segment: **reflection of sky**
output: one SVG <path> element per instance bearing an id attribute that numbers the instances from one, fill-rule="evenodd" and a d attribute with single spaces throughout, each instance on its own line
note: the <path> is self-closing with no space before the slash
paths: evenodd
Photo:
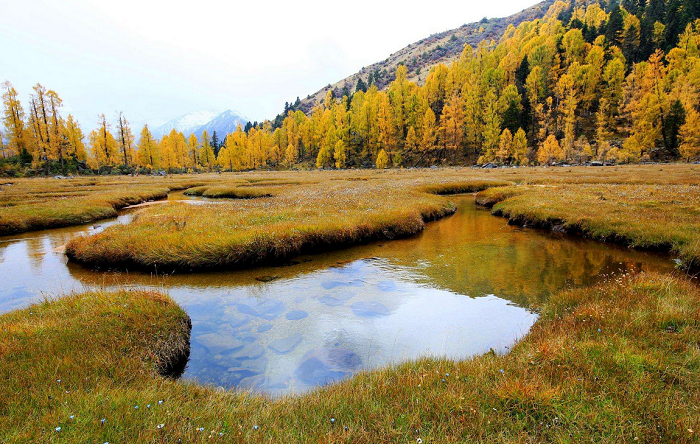
<path id="1" fill-rule="evenodd" d="M 172 289 L 171 294 L 193 317 L 192 347 L 193 355 L 185 376 L 227 386 L 242 384 L 249 387 L 275 391 L 281 388 L 300 391 L 313 384 L 344 376 L 362 368 L 372 368 L 424 356 L 443 356 L 461 358 L 493 349 L 502 351 L 528 330 L 537 317 L 533 313 L 494 296 L 475 299 L 414 283 L 401 277 L 402 273 L 375 261 L 359 260 L 343 266 L 316 272 L 296 278 L 275 281 L 265 286 L 264 295 L 251 296 L 248 288 L 209 290 L 206 296 L 188 289 Z M 269 349 L 273 340 L 290 347 L 281 353 Z M 305 311 L 309 315 L 298 320 L 289 320 L 285 314 Z M 298 344 L 295 335 L 302 336 Z"/>
<path id="2" fill-rule="evenodd" d="M 327 380 L 341 378 L 361 368 L 370 368 L 428 355 L 460 358 L 492 349 L 503 351 L 531 326 L 536 317 L 523 306 L 561 288 L 573 285 L 589 285 L 609 273 L 645 269 L 668 270 L 672 264 L 667 258 L 586 241 L 507 226 L 504 220 L 474 209 L 472 197 L 454 198 L 460 206 L 457 215 L 429 224 L 423 233 L 408 239 L 366 245 L 300 258 L 288 266 L 228 272 L 186 274 L 154 278 L 148 274 L 94 272 L 68 262 L 60 249 L 73 235 L 96 232 L 114 222 L 129 222 L 128 214 L 115 221 L 0 238 L 0 313 L 22 307 L 42 297 L 96 286 L 129 285 L 164 289 L 187 310 L 193 322 L 191 361 L 184 376 L 227 387 L 241 385 L 275 392 L 300 391 Z M 277 278 L 264 284 L 268 277 Z"/>

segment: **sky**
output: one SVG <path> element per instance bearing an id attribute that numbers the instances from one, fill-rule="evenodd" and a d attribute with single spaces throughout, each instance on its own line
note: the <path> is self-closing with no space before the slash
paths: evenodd
<path id="1" fill-rule="evenodd" d="M 272 118 L 283 109 L 284 103 L 314 92 L 355 72 L 424 37 L 488 17 L 508 16 L 534 4 L 537 0 L 449 1 L 388 1 L 356 0 L 342 3 L 316 0 L 227 2 L 210 0 L 157 2 L 146 0 L 97 1 L 93 0 L 0 0 L 0 81 L 9 80 L 19 92 L 25 108 L 32 86 L 38 82 L 57 92 L 64 102 L 62 114 L 72 113 L 87 131 L 96 126 L 97 116 L 103 112 L 112 121 L 121 110 L 134 127 L 147 123 L 153 127 L 192 111 L 234 109 L 253 121 Z"/>

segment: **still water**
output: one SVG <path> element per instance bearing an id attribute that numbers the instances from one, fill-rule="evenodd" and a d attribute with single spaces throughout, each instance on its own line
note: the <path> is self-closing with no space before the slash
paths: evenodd
<path id="1" fill-rule="evenodd" d="M 22 307 L 47 296 L 98 287 L 129 286 L 164 289 L 187 311 L 193 322 L 190 359 L 184 377 L 228 388 L 242 387 L 274 394 L 294 393 L 349 376 L 355 372 L 426 356 L 442 356 L 459 359 L 493 349 L 503 353 L 528 331 L 538 316 L 531 308 L 554 291 L 570 286 L 589 285 L 615 273 L 645 270 L 670 271 L 674 263 L 666 256 L 640 252 L 542 231 L 517 228 L 475 206 L 473 196 L 450 197 L 459 206 L 456 215 L 428 224 L 424 232 L 408 239 L 376 243 L 300 258 L 280 266 L 241 271 L 159 276 L 136 273 L 96 272 L 68 262 L 61 247 L 75 235 L 97 232 L 112 224 L 129 223 L 138 208 L 112 220 L 84 226 L 29 233 L 23 235 L 0 238 L 0 313 Z M 163 205 L 211 204 L 203 199 L 185 199 L 180 193 Z"/>

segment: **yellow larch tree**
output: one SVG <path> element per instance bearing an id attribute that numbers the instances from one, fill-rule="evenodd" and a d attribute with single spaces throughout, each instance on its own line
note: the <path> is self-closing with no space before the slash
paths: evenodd
<path id="1" fill-rule="evenodd" d="M 159 147 L 148 127 L 148 125 L 144 125 L 141 131 L 136 157 L 137 164 L 141 167 L 152 170 L 161 168 Z"/>
<path id="2" fill-rule="evenodd" d="M 91 163 L 93 168 L 98 169 L 105 167 L 111 167 L 116 165 L 118 160 L 118 150 L 117 143 L 110 131 L 111 124 L 108 123 L 104 114 L 101 114 L 98 121 L 99 126 L 90 133 L 89 137 L 91 154 Z"/>
<path id="3" fill-rule="evenodd" d="M 538 162 L 542 165 L 548 165 L 554 162 L 561 161 L 564 159 L 564 153 L 557 139 L 554 135 L 549 135 L 539 149 L 537 154 L 537 158 Z"/>
<path id="4" fill-rule="evenodd" d="M 195 134 L 191 133 L 189 137 L 187 145 L 188 145 L 188 151 L 189 165 L 196 170 L 200 166 L 199 161 L 199 142 Z"/>
<path id="5" fill-rule="evenodd" d="M 24 150 L 29 151 L 29 143 L 28 139 L 30 135 L 27 130 L 24 120 L 25 116 L 22 106 L 19 100 L 17 92 L 10 82 L 6 81 L 2 85 L 3 92 L 2 96 L 3 104 L 3 122 L 6 130 L 5 135 L 8 141 L 7 147 L 10 155 L 15 155 L 19 154 Z"/>

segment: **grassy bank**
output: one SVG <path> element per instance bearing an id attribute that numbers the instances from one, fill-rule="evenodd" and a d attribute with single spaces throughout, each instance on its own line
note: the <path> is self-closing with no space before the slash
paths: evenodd
<path id="1" fill-rule="evenodd" d="M 700 290 L 693 282 L 671 276 L 643 275 L 622 277 L 589 289 L 567 290 L 553 296 L 541 310 L 541 317 L 528 335 L 505 356 L 489 354 L 459 362 L 427 359 L 373 372 L 359 374 L 349 380 L 302 396 L 271 400 L 261 396 L 227 392 L 158 376 L 156 365 L 162 350 L 178 349 L 186 329 L 184 314 L 165 297 L 150 293 L 90 293 L 43 304 L 0 317 L 0 350 L 2 381 L 0 388 L 0 442 L 178 442 L 388 442 L 555 442 L 697 442 L 700 425 Z"/>
<path id="2" fill-rule="evenodd" d="M 501 187 L 514 184 L 512 182 L 493 180 L 480 180 L 468 180 L 456 182 L 446 182 L 428 185 L 423 187 L 422 191 L 430 194 L 443 195 L 470 193 L 480 191 L 494 187 Z"/>
<path id="3" fill-rule="evenodd" d="M 250 186 L 242 186 L 230 185 L 228 186 L 201 186 L 188 189 L 184 191 L 184 194 L 190 196 L 198 196 L 210 198 L 248 199 L 267 197 L 272 197 L 273 195 L 269 189 Z"/>
<path id="4" fill-rule="evenodd" d="M 89 266 L 187 271 L 205 269 L 236 268 L 283 260 L 295 255 L 350 245 L 375 239 L 391 239 L 409 236 L 423 229 L 425 221 L 439 218 L 454 212 L 456 208 L 440 198 L 418 193 L 403 193 L 378 199 L 369 199 L 360 189 L 347 187 L 338 188 L 321 193 L 317 190 L 301 189 L 287 195 L 268 199 L 249 199 L 214 206 L 178 204 L 142 212 L 124 230 L 105 230 L 103 235 L 77 238 L 69 243 L 66 250 L 71 259 Z"/>
<path id="5" fill-rule="evenodd" d="M 123 292 L 114 293 L 93 292 L 73 295 L 41 303 L 25 309 L 0 316 L 0 393 L 0 442 L 49 442 L 63 439 L 69 442 L 87 442 L 101 436 L 100 419 L 94 416 L 111 417 L 112 401 L 107 394 L 135 384 L 181 370 L 189 350 L 189 318 L 169 297 L 153 292 Z"/>
<path id="6" fill-rule="evenodd" d="M 700 165 L 639 165 L 612 167 L 514 168 L 486 170 L 468 168 L 415 170 L 270 172 L 190 175 L 167 177 L 126 177 L 59 180 L 47 179 L 24 180 L 0 187 L 0 233 L 77 224 L 115 215 L 121 206 L 163 196 L 168 190 L 183 189 L 190 195 L 237 200 L 192 208 L 182 202 L 141 210 L 131 225 L 111 228 L 96 236 L 72 241 L 67 251 L 73 259 L 91 266 L 127 268 L 190 270 L 239 267 L 283 260 L 290 256 L 377 239 L 388 239 L 411 235 L 421 230 L 425 221 L 449 214 L 452 210 L 441 194 L 472 192 L 497 185 L 502 187 L 478 198 L 517 221 L 519 216 L 536 226 L 554 226 L 562 230 L 579 231 L 602 240 L 613 240 L 633 246 L 677 251 L 686 263 L 696 262 L 700 249 L 694 230 L 699 230 Z"/>
<path id="7" fill-rule="evenodd" d="M 580 234 L 594 239 L 619 243 L 632 247 L 668 251 L 678 254 L 687 267 L 696 268 L 700 263 L 700 186 L 680 184 L 549 184 L 545 185 L 515 186 L 485 190 L 477 194 L 477 202 L 483 205 L 493 207 L 492 213 L 508 218 L 511 223 Z"/>
<path id="8" fill-rule="evenodd" d="M 452 214 L 456 208 L 443 198 L 423 192 L 424 186 L 419 187 L 415 177 L 376 175 L 370 180 L 327 180 L 316 183 L 293 183 L 275 186 L 275 197 L 227 202 L 223 204 L 191 206 L 186 203 L 151 209 L 139 213 L 132 223 L 116 229 L 110 228 L 99 235 L 74 239 L 67 246 L 67 253 L 71 259 L 90 266 L 184 271 L 244 267 L 283 260 L 296 255 L 381 239 L 394 239 L 412 235 L 422 230 L 426 222 Z M 223 184 L 209 187 L 198 187 L 189 193 L 205 196 L 229 197 L 240 192 L 247 197 L 267 195 L 267 187 L 244 187 Z M 457 189 L 451 181 L 440 189 L 443 193 L 483 189 L 489 186 L 503 185 L 502 181 L 479 180 L 472 182 L 463 180 Z"/>
<path id="9" fill-rule="evenodd" d="M 30 231 L 83 224 L 116 216 L 119 209 L 147 201 L 165 198 L 171 190 L 183 189 L 191 186 L 192 178 L 170 180 L 165 178 L 146 178 L 142 179 L 126 178 L 105 179 L 79 178 L 77 179 L 21 179 L 11 183 L 0 185 L 0 236 Z"/>

